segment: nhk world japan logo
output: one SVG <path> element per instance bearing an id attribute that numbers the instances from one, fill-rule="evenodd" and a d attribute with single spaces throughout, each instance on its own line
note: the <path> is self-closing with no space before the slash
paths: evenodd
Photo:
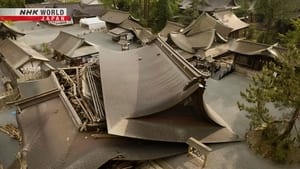
<path id="1" fill-rule="evenodd" d="M 65 8 L 0 8 L 0 21 L 70 21 L 71 17 L 67 15 L 67 9 Z"/>

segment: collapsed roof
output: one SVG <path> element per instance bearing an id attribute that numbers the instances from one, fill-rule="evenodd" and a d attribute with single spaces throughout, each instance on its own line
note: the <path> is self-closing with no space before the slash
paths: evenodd
<path id="1" fill-rule="evenodd" d="M 249 27 L 249 24 L 246 23 L 242 21 L 234 14 L 232 10 L 225 10 L 223 11 L 217 11 L 213 14 L 220 22 L 228 27 L 232 28 L 232 32 L 238 30 L 240 30 Z"/>
<path id="2" fill-rule="evenodd" d="M 118 28 L 120 28 L 125 29 L 129 31 L 132 31 L 139 40 L 144 44 L 150 43 L 151 42 L 155 39 L 155 35 L 153 35 L 151 31 L 143 27 L 139 24 L 136 22 L 131 20 L 129 12 L 126 12 L 118 10 L 110 10 L 105 14 L 103 15 L 101 19 L 106 22 L 109 23 L 115 24 L 118 26 L 116 30 L 122 30 Z M 116 33 L 110 32 L 114 34 Z"/>
<path id="3" fill-rule="evenodd" d="M 239 7 L 236 2 L 235 0 L 201 0 L 198 5 L 198 9 L 201 11 L 214 11 L 222 9 L 232 9 L 237 8 Z M 191 0 L 184 0 L 180 3 L 179 4 L 181 9 L 187 9 L 192 7 L 193 5 L 193 1 Z"/>
<path id="4" fill-rule="evenodd" d="M 221 40 L 226 41 L 230 32 L 232 31 L 232 28 L 230 28 L 218 22 L 217 20 L 206 13 L 205 13 L 201 15 L 189 25 L 180 32 L 178 33 L 170 33 L 170 37 L 173 42 L 180 48 L 190 53 L 195 53 L 197 48 L 198 49 L 203 49 L 205 50 L 210 48 L 212 44 L 215 40 L 217 35 Z"/>
<path id="5" fill-rule="evenodd" d="M 21 112 L 17 115 L 19 126 L 23 134 L 24 145 L 22 151 L 23 157 L 27 162 L 29 168 L 98 168 L 109 160 L 148 160 L 171 156 L 187 151 L 186 141 L 189 137 L 193 137 L 205 143 L 229 142 L 238 140 L 237 136 L 228 128 L 224 121 L 205 104 L 202 97 L 205 85 L 205 79 L 208 75 L 200 72 L 196 69 L 159 37 L 150 44 L 140 48 L 127 51 L 119 52 L 102 49 L 99 58 L 100 75 L 102 94 L 99 99 L 103 99 L 108 133 L 100 133 L 96 130 L 80 132 L 76 121 L 80 112 L 76 112 L 71 104 L 72 100 L 66 95 L 70 92 L 66 89 L 75 87 L 59 80 L 53 72 L 50 77 L 42 80 L 29 82 L 20 84 L 21 98 L 17 103 Z M 32 91 L 25 91 L 33 86 L 37 89 Z M 76 79 L 85 80 L 75 76 Z M 82 90 L 76 90 L 76 94 Z"/>
<path id="6" fill-rule="evenodd" d="M 213 43 L 215 39 L 215 29 L 199 33 L 192 36 L 185 36 L 184 34 L 180 33 L 171 33 L 170 36 L 173 42 L 180 48 L 190 53 L 195 53 L 196 51 L 196 49 L 203 49 L 205 50 L 210 48 Z"/>
<path id="7" fill-rule="evenodd" d="M 186 151 L 187 147 L 183 144 L 148 141 L 111 136 L 106 134 L 101 134 L 97 132 L 81 133 L 74 125 L 73 120 L 69 110 L 68 101 L 62 92 L 54 74 L 49 78 L 39 81 L 29 82 L 20 84 L 20 88 L 23 92 L 29 88 L 36 87 L 39 91 L 23 94 L 21 99 L 18 104 L 22 111 L 17 115 L 18 123 L 23 135 L 23 142 L 22 157 L 26 162 L 29 168 L 50 168 L 63 169 L 68 168 L 72 169 L 91 168 L 98 168 L 111 159 L 120 160 L 148 160 L 177 155 Z M 45 88 L 50 85 L 50 89 Z"/>
<path id="8" fill-rule="evenodd" d="M 182 33 L 186 34 L 187 36 L 191 36 L 198 33 L 213 29 L 215 29 L 217 34 L 221 35 L 223 38 L 227 38 L 229 34 L 232 30 L 233 29 L 219 22 L 214 18 L 207 13 L 203 13 L 195 20 L 182 31 Z"/>
<path id="9" fill-rule="evenodd" d="M 215 113 L 207 112 L 204 107 L 203 103 L 199 99 L 197 104 L 202 106 L 198 111 L 192 106 L 185 106 L 179 103 L 184 103 L 188 97 L 199 95 L 202 99 L 203 82 L 198 82 L 208 76 L 201 73 L 193 67 L 183 58 L 164 42 L 158 38 L 150 45 L 137 49 L 124 52 L 108 51 L 103 48 L 99 59 L 101 71 L 101 78 L 104 101 L 104 105 L 106 114 L 108 131 L 110 134 L 142 139 L 175 142 L 185 142 L 188 138 L 192 136 L 204 142 L 228 141 L 237 139 L 235 135 L 229 130 L 223 127 L 224 124 L 218 120 L 214 122 L 208 122 L 197 115 L 219 119 Z"/>
<path id="10" fill-rule="evenodd" d="M 252 42 L 247 40 L 234 40 L 236 41 L 232 41 L 229 46 L 229 50 L 233 52 L 245 55 L 258 55 L 267 56 L 273 58 L 280 56 L 280 55 L 285 49 L 281 47 L 279 47 L 277 43 L 272 45 L 268 45 L 259 43 Z"/>
<path id="11" fill-rule="evenodd" d="M 174 32 L 180 32 L 180 30 L 184 28 L 184 25 L 174 22 L 168 21 L 167 22 L 165 26 L 159 33 L 161 37 L 166 38 L 169 36 L 169 33 Z"/>

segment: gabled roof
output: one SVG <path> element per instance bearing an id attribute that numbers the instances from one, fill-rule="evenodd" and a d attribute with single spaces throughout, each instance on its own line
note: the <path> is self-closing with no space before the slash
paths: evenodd
<path id="1" fill-rule="evenodd" d="M 120 24 L 129 18 L 130 15 L 129 12 L 126 12 L 118 10 L 110 10 L 106 12 L 101 18 L 101 20 L 111 23 L 118 24 Z"/>
<path id="2" fill-rule="evenodd" d="M 280 53 L 285 51 L 287 49 L 278 46 L 278 44 L 269 45 L 265 44 L 257 43 L 245 40 L 235 40 L 237 41 L 232 41 L 230 44 L 229 50 L 233 52 L 245 55 L 258 55 L 267 56 L 273 58 L 280 56 Z"/>
<path id="3" fill-rule="evenodd" d="M 27 62 L 31 60 L 49 61 L 46 57 L 42 55 L 23 42 L 14 41 L 9 39 L 5 39 L 0 41 L 0 53 L 4 58 L 11 68 L 16 69 L 18 68 Z"/>
<path id="4" fill-rule="evenodd" d="M 227 38 L 229 34 L 232 30 L 233 29 L 220 23 L 214 18 L 208 14 L 206 13 L 204 13 L 201 15 L 189 25 L 182 31 L 182 33 L 188 35 L 186 36 L 191 36 L 194 34 L 213 29 L 215 29 L 217 33 L 223 37 L 223 38 Z"/>
<path id="5" fill-rule="evenodd" d="M 74 51 L 80 47 L 86 44 L 85 39 L 65 32 L 61 31 L 60 32 L 56 38 L 52 41 L 50 42 L 50 46 L 55 50 L 62 54 L 66 55 L 64 56 L 69 56 L 69 57 L 73 55 Z"/>
<path id="6" fill-rule="evenodd" d="M 132 19 L 127 19 L 123 21 L 119 26 L 119 27 L 129 30 L 133 30 L 137 28 L 140 29 L 138 28 L 143 28 L 140 24 L 136 22 L 131 20 Z"/>
<path id="7" fill-rule="evenodd" d="M 221 23 L 233 29 L 231 30 L 234 31 L 246 28 L 250 25 L 242 21 L 234 14 L 232 10 L 225 10 L 223 11 L 218 11 L 213 14 Z"/>

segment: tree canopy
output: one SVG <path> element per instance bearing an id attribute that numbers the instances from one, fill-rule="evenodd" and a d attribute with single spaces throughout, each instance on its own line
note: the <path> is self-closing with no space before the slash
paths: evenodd
<path id="1" fill-rule="evenodd" d="M 3 8 L 11 8 L 24 7 L 24 0 L 0 0 L 0 7 Z"/>
<path id="2" fill-rule="evenodd" d="M 151 27 L 154 32 L 156 32 L 163 28 L 167 20 L 171 18 L 173 16 L 179 11 L 177 3 L 178 0 L 102 0 L 102 1 L 107 7 L 125 11 L 129 11 L 135 18 L 139 19 L 141 24 L 146 27 Z"/>
<path id="3" fill-rule="evenodd" d="M 293 35 L 297 34 L 299 38 L 300 20 L 297 21 L 295 21 L 295 30 L 290 32 L 283 37 L 286 39 L 287 50 L 280 53 L 274 62 L 269 63 L 263 68 L 262 72 L 253 77 L 253 83 L 249 85 L 245 92 L 241 92 L 241 96 L 247 102 L 245 103 L 238 102 L 239 109 L 247 111 L 247 116 L 250 120 L 250 131 L 263 131 L 261 136 L 266 143 L 273 147 L 267 152 L 261 152 L 278 161 L 284 161 L 287 157 L 287 152 L 293 148 L 299 148 L 300 144 L 300 132 L 298 129 L 300 113 L 300 51 L 296 46 Z M 277 110 L 280 114 L 274 115 Z M 257 146 L 259 150 L 261 145 Z"/>

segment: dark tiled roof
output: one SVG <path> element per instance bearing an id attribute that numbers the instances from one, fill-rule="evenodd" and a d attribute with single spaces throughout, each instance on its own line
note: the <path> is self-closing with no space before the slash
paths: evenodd
<path id="1" fill-rule="evenodd" d="M 48 61 L 48 59 L 39 53 L 37 52 L 29 46 L 22 42 L 19 42 L 8 39 L 6 39 L 0 41 L 0 53 L 4 58 L 7 63 L 14 69 L 16 69 L 23 65 L 25 63 L 32 59 L 36 60 L 47 61 Z"/>
<path id="2" fill-rule="evenodd" d="M 101 20 L 111 23 L 118 24 L 120 24 L 129 18 L 130 14 L 127 12 L 122 11 L 118 10 L 110 10 L 106 12 L 101 18 Z"/>
<path id="3" fill-rule="evenodd" d="M 213 29 L 216 29 L 216 32 L 222 36 L 223 38 L 227 38 L 229 34 L 232 30 L 233 29 L 220 23 L 214 18 L 208 14 L 206 13 L 205 13 L 201 15 L 188 26 L 184 29 L 182 33 L 186 34 L 187 36 L 191 36 L 194 34 Z"/>
<path id="4" fill-rule="evenodd" d="M 77 49 L 85 43 L 85 41 L 84 39 L 68 33 L 61 31 L 58 35 L 54 40 L 50 42 L 51 47 L 55 50 L 62 54 L 66 55 L 67 56 L 72 56 L 75 50 Z"/>

